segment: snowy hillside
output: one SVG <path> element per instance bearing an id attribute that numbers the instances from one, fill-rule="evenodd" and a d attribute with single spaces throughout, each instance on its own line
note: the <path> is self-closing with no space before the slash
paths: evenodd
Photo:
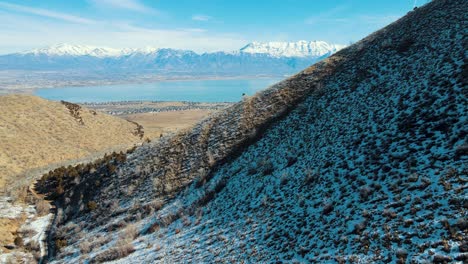
<path id="1" fill-rule="evenodd" d="M 248 53 L 257 53 L 266 54 L 277 57 L 320 57 L 326 55 L 330 55 L 340 50 L 345 47 L 344 45 L 330 44 L 326 42 L 322 41 L 310 41 L 310 42 L 302 40 L 297 42 L 268 42 L 264 43 L 258 42 L 254 42 L 247 45 L 241 49 L 241 52 Z"/>
<path id="2" fill-rule="evenodd" d="M 88 261 L 92 263 L 111 261 L 118 263 L 204 263 L 229 262 L 262 263 L 433 263 L 466 262 L 468 258 L 468 228 L 466 210 L 468 206 L 468 147 L 467 143 L 468 105 L 466 94 L 467 66 L 465 51 L 468 6 L 464 0 L 439 0 L 431 2 L 376 33 L 291 77 L 201 122 L 192 129 L 137 148 L 133 153 L 108 156 L 93 164 L 51 172 L 39 182 L 37 189 L 54 198 L 58 211 L 51 230 L 49 247 L 53 263 Z"/>

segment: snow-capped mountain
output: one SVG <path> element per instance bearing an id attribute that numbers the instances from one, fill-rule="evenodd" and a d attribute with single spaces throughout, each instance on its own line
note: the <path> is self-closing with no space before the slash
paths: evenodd
<path id="1" fill-rule="evenodd" d="M 342 46 L 319 41 L 306 42 L 306 40 L 294 43 L 286 43 L 274 42 L 264 43 L 254 42 L 237 51 L 229 52 L 214 52 L 201 54 L 188 50 L 148 47 L 139 49 L 129 48 L 120 49 L 80 45 L 62 44 L 23 52 L 0 56 L 0 70 L 19 70 L 34 71 L 51 70 L 62 73 L 71 69 L 74 73 L 78 72 L 83 75 L 83 79 L 87 78 L 86 71 L 94 74 L 97 70 L 101 74 L 132 73 L 130 74 L 152 73 L 164 75 L 179 74 L 196 76 L 205 75 L 254 75 L 258 74 L 279 75 L 291 74 L 320 60 L 329 56 L 341 48 Z"/>
<path id="2" fill-rule="evenodd" d="M 301 41 L 294 43 L 284 43 L 276 42 L 264 43 L 254 42 L 237 51 L 200 53 L 188 50 L 149 47 L 136 49 L 132 48 L 121 49 L 80 45 L 60 44 L 38 49 L 0 56 L 0 71 L 9 72 L 21 72 L 22 76 L 12 75 L 0 83 L 1 87 L 22 87 L 31 88 L 65 84 L 69 85 L 69 81 L 81 83 L 91 80 L 95 81 L 106 80 L 110 81 L 118 79 L 122 81 L 128 80 L 129 76 L 134 80 L 149 75 L 161 78 L 179 78 L 178 76 L 197 78 L 207 76 L 255 76 L 260 75 L 279 76 L 290 75 L 310 65 L 331 55 L 343 46 L 317 41 L 309 42 Z M 44 75 L 44 71 L 53 73 L 47 76 Z"/>
<path id="3" fill-rule="evenodd" d="M 332 44 L 322 41 L 306 41 L 302 40 L 297 42 L 253 42 L 246 45 L 238 51 L 230 52 L 226 54 L 238 54 L 242 53 L 255 54 L 264 54 L 276 57 L 320 57 L 326 55 L 330 55 L 345 47 L 344 45 Z M 121 49 L 105 47 L 100 47 L 84 45 L 75 45 L 63 43 L 46 47 L 17 53 L 24 55 L 64 56 L 88 56 L 100 58 L 112 57 L 131 56 L 135 54 L 153 54 L 159 51 L 159 48 L 151 47 L 147 47 L 138 49 L 132 48 L 125 48 Z M 174 50 L 178 53 L 186 53 L 191 51 Z M 163 49 L 167 51 L 169 49 Z"/>
<path id="4" fill-rule="evenodd" d="M 318 57 L 326 55 L 330 55 L 341 49 L 345 47 L 345 45 L 334 44 L 330 44 L 326 42 L 322 41 L 308 41 L 302 40 L 295 42 L 254 42 L 250 43 L 241 49 L 241 52 L 248 53 L 255 53 L 268 54 L 272 56 L 279 57 Z"/>
<path id="5" fill-rule="evenodd" d="M 83 45 L 74 45 L 63 43 L 55 45 L 43 48 L 35 49 L 28 51 L 21 52 L 18 54 L 25 55 L 32 55 L 55 56 L 89 56 L 101 58 L 110 57 L 117 57 L 130 54 L 137 51 L 134 49 L 119 49 L 104 47 L 99 47 Z"/>

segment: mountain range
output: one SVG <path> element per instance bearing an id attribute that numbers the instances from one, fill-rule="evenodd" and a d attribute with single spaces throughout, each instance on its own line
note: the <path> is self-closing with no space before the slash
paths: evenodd
<path id="1" fill-rule="evenodd" d="M 296 42 L 270 42 L 264 43 L 254 42 L 249 44 L 237 51 L 227 52 L 222 51 L 199 54 L 189 50 L 181 50 L 166 48 L 154 48 L 150 47 L 139 49 L 126 48 L 120 49 L 80 45 L 60 44 L 33 50 L 0 56 L 0 70 L 53 70 L 62 72 L 68 70 L 79 71 L 84 73 L 97 71 L 109 73 L 121 72 L 132 73 L 152 73 L 202 75 L 221 75 L 266 74 L 277 75 L 290 74 L 330 55 L 344 47 L 343 45 L 330 44 L 323 41 L 300 41 Z"/>

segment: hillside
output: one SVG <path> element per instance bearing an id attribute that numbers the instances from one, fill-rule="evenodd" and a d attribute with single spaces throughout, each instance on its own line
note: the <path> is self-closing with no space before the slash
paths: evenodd
<path id="1" fill-rule="evenodd" d="M 62 171 L 46 174 L 37 187 L 54 200 L 58 210 L 50 235 L 49 256 L 53 263 L 88 261 L 93 264 L 112 260 L 117 263 L 188 262 L 201 263 L 226 262 L 267 263 L 275 262 L 300 263 L 410 263 L 467 261 L 467 210 L 467 87 L 468 72 L 466 56 L 468 5 L 464 0 L 435 0 L 357 43 L 287 79 L 199 123 L 192 129 L 155 143 L 142 146 L 124 158 L 112 158 L 87 166 L 77 167 L 78 177 Z"/>
<path id="2" fill-rule="evenodd" d="M 24 172 L 28 169 L 32 169 L 67 160 L 82 158 L 96 152 L 102 151 L 111 147 L 119 146 L 124 149 L 140 141 L 140 136 L 136 134 L 136 125 L 125 120 L 83 108 L 76 105 L 45 100 L 38 97 L 21 95 L 0 96 L 0 188 L 4 188 L 5 181 L 15 181 L 16 179 L 10 177 Z"/>

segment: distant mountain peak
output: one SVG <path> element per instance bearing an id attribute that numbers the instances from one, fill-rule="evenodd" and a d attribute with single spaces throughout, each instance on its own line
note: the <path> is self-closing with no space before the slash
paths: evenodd
<path id="1" fill-rule="evenodd" d="M 86 45 L 80 45 L 64 43 L 61 43 L 53 45 L 47 47 L 35 49 L 28 51 L 22 52 L 19 54 L 28 55 L 35 55 L 58 56 L 89 56 L 101 58 L 108 57 L 118 57 L 135 53 L 142 53 L 147 54 L 156 52 L 159 48 L 151 47 L 147 47 L 139 49 L 130 48 L 116 49 L 118 48 L 101 47 Z"/>
<path id="2" fill-rule="evenodd" d="M 346 47 L 345 45 L 333 44 L 328 43 L 324 41 L 309 41 L 301 40 L 296 42 L 253 42 L 243 47 L 240 51 L 244 53 L 262 53 L 277 57 L 320 57 L 324 55 L 330 55 L 343 48 Z"/>
<path id="3" fill-rule="evenodd" d="M 344 45 L 330 44 L 324 41 L 309 41 L 302 40 L 295 42 L 251 42 L 239 50 L 230 52 L 223 52 L 229 54 L 238 54 L 242 53 L 255 54 L 266 54 L 275 57 L 320 57 L 326 55 L 330 55 L 339 50 L 345 47 Z M 193 51 L 167 48 L 158 48 L 149 46 L 142 48 L 118 48 L 100 47 L 88 45 L 81 45 L 64 43 L 61 43 L 50 46 L 17 53 L 23 55 L 66 56 L 74 57 L 75 56 L 88 56 L 100 58 L 113 57 L 118 57 L 135 54 L 154 54 L 162 51 L 165 53 L 169 52 L 182 54 L 193 53 Z"/>

